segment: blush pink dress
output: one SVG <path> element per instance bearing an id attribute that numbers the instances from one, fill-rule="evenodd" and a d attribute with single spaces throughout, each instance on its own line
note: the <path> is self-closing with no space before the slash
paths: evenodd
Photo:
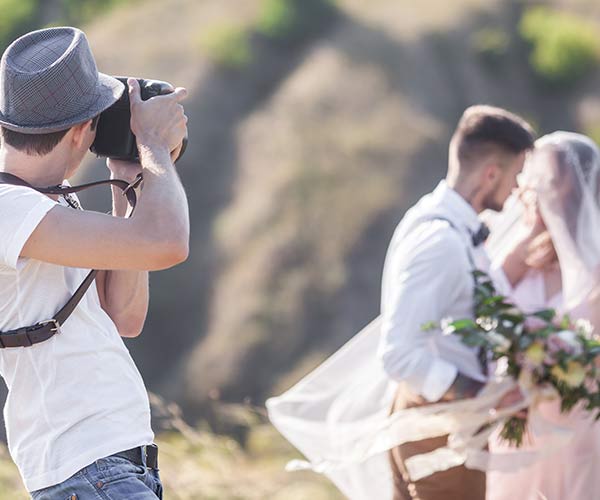
<path id="1" fill-rule="evenodd" d="M 530 466 L 511 473 L 489 472 L 487 478 L 487 500 L 590 500 L 600 499 L 600 422 L 595 422 L 589 413 L 578 407 L 566 415 L 560 412 L 559 404 L 555 401 L 540 404 L 537 410 L 544 419 L 572 430 L 574 435 L 567 445 Z M 546 308 L 555 308 L 560 311 L 562 294 L 557 294 L 549 300 L 545 300 L 544 282 L 542 274 L 538 272 L 530 272 L 513 291 L 512 298 L 519 307 L 527 312 Z M 489 446 L 491 452 L 510 453 L 516 451 L 494 435 L 490 441 Z M 532 442 L 524 445 L 523 449 L 539 447 L 544 441 L 544 436 L 532 436 Z"/>

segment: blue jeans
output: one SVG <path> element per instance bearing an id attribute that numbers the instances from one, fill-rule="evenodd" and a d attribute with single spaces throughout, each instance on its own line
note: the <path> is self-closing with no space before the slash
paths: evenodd
<path id="1" fill-rule="evenodd" d="M 78 472 L 62 483 L 30 493 L 33 500 L 151 500 L 162 499 L 163 490 L 158 472 L 136 464 L 125 458 L 113 455 L 96 461 Z"/>

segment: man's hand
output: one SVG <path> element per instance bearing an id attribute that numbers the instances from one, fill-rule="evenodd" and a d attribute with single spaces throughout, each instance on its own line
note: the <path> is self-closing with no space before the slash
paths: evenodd
<path id="1" fill-rule="evenodd" d="M 180 87 L 176 88 L 172 93 L 153 97 L 145 101 L 141 100 L 139 82 L 131 77 L 128 81 L 131 110 L 131 128 L 137 139 L 138 147 L 165 149 L 170 153 L 179 147 L 187 133 L 187 118 L 180 102 L 187 97 L 187 89 Z"/>

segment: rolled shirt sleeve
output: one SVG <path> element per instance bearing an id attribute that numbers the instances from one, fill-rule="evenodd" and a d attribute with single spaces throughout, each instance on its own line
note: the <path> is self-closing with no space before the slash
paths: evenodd
<path id="1" fill-rule="evenodd" d="M 431 321 L 439 321 L 452 315 L 455 319 L 472 316 L 473 298 L 473 280 L 466 247 L 458 232 L 449 226 L 447 222 L 437 220 L 423 223 L 407 237 L 391 243 L 384 271 L 384 282 L 382 298 L 382 337 L 379 354 L 385 370 L 391 378 L 406 382 L 412 390 L 430 401 L 438 401 L 450 387 L 459 371 L 479 380 L 485 380 L 474 352 L 455 336 L 443 336 L 439 330 L 423 331 L 422 326 Z"/>
<path id="2" fill-rule="evenodd" d="M 3 236 L 0 240 L 0 265 L 16 270 L 19 257 L 25 244 L 35 229 L 50 209 L 54 208 L 57 203 L 48 197 L 30 188 L 25 187 L 0 184 L 0 208 L 2 215 L 0 219 L 0 232 Z"/>

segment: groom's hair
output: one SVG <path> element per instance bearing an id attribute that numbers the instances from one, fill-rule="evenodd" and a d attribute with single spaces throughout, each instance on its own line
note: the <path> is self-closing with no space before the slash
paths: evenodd
<path id="1" fill-rule="evenodd" d="M 450 165 L 454 165 L 464 171 L 470 171 L 493 154 L 499 162 L 503 164 L 503 159 L 513 157 L 533 148 L 535 139 L 535 135 L 531 127 L 524 119 L 504 109 L 485 105 L 476 105 L 466 109 L 460 120 L 450 143 Z"/>

